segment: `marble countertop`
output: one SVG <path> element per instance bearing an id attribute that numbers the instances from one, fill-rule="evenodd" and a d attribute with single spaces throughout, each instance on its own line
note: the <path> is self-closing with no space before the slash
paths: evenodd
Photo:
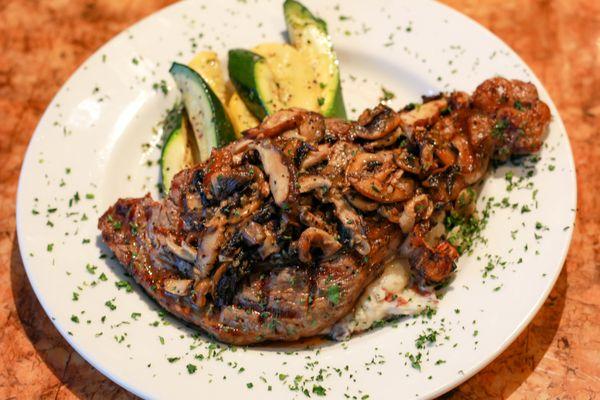
<path id="1" fill-rule="evenodd" d="M 595 170 L 600 167 L 600 2 L 593 0 L 485 0 L 444 0 L 451 6 L 475 19 L 507 42 L 533 69 L 550 93 L 567 127 L 576 162 L 579 192 L 577 222 L 566 265 L 548 299 L 531 324 L 505 352 L 478 374 L 448 394 L 444 398 L 486 399 L 491 398 L 537 398 L 592 399 L 600 397 L 600 183 Z M 30 137 L 47 104 L 78 65 L 115 34 L 143 17 L 168 4 L 169 0 L 114 0 L 52 1 L 2 0 L 0 7 L 0 212 L 0 399 L 21 398 L 61 399 L 82 398 L 133 398 L 133 396 L 110 381 L 85 362 L 60 336 L 40 306 L 25 275 L 16 238 L 15 221 L 15 198 L 20 166 Z"/>

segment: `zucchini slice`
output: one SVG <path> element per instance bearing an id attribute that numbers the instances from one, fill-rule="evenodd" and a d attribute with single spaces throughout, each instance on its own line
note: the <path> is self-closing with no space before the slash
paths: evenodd
<path id="1" fill-rule="evenodd" d="M 193 131 L 200 161 L 202 162 L 208 159 L 212 148 L 221 147 L 234 140 L 235 136 L 234 130 L 230 120 L 221 102 L 205 80 L 193 69 L 183 64 L 173 63 L 169 70 L 182 94 L 183 103 L 187 112 Z"/>
<path id="2" fill-rule="evenodd" d="M 242 49 L 231 49 L 228 54 L 228 70 L 229 76 L 237 92 L 252 114 L 261 121 L 268 115 L 281 108 L 281 104 L 277 95 L 277 89 L 272 72 L 269 67 L 264 57 L 250 51 Z"/>
<path id="3" fill-rule="evenodd" d="M 321 113 L 327 117 L 347 118 L 342 95 L 339 68 L 339 64 L 330 38 L 327 31 L 327 24 L 321 19 L 313 15 L 307 8 L 297 1 L 293 0 L 285 0 L 283 7 L 288 32 L 292 45 L 298 49 L 303 56 L 312 66 L 320 91 L 318 99 Z"/>
<path id="4" fill-rule="evenodd" d="M 177 128 L 170 132 L 166 139 L 162 149 L 160 160 L 162 180 L 163 193 L 168 194 L 170 189 L 173 177 L 179 172 L 184 169 L 192 166 L 194 162 L 194 158 L 192 149 L 189 145 L 190 141 L 188 138 L 187 125 L 184 115 L 181 125 Z"/>
<path id="5" fill-rule="evenodd" d="M 224 105 L 226 102 L 226 87 L 219 59 L 217 53 L 213 51 L 201 51 L 195 55 L 193 59 L 188 64 L 188 66 L 199 73 Z"/>
<path id="6" fill-rule="evenodd" d="M 235 92 L 234 92 L 229 100 L 228 107 L 229 114 L 236 133 L 237 137 L 242 137 L 241 134 L 244 131 L 250 128 L 257 126 L 259 122 L 249 110 L 245 104 L 240 96 Z"/>
<path id="7" fill-rule="evenodd" d="M 315 79 L 315 75 L 310 65 L 298 50 L 289 44 L 277 43 L 264 43 L 253 48 L 252 51 L 264 57 L 268 65 L 272 72 L 278 91 L 277 95 L 283 108 L 297 107 L 312 111 L 319 111 L 318 98 L 320 94 Z"/>

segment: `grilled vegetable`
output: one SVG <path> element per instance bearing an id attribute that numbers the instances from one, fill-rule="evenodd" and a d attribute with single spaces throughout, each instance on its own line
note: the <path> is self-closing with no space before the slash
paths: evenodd
<path id="1" fill-rule="evenodd" d="M 260 55 L 250 51 L 242 49 L 234 49 L 229 51 L 229 55 L 228 68 L 229 76 L 237 92 L 251 113 L 260 120 L 264 119 L 268 115 L 281 108 L 277 94 L 277 90 L 272 71 L 269 67 L 265 58 Z"/>
<path id="2" fill-rule="evenodd" d="M 285 0 L 284 5 L 284 14 L 288 32 L 292 45 L 298 49 L 304 60 L 308 60 L 314 72 L 320 90 L 318 101 L 320 106 L 319 110 L 324 116 L 346 118 L 346 113 L 343 101 L 337 56 L 334 51 L 332 43 L 327 31 L 327 24 L 321 19 L 316 17 L 305 7 L 300 3 L 294 0 Z"/>
<path id="3" fill-rule="evenodd" d="M 187 65 L 199 74 L 200 74 L 222 103 L 225 104 L 226 100 L 226 88 L 220 61 L 216 53 L 212 51 L 201 51 L 195 55 L 193 59 Z"/>
<path id="4" fill-rule="evenodd" d="M 255 47 L 251 50 L 265 58 L 267 64 L 271 70 L 275 81 L 280 105 L 283 108 L 297 107 L 312 111 L 319 111 L 319 105 L 318 101 L 319 93 L 318 87 L 315 80 L 315 76 L 311 67 L 306 61 L 297 49 L 288 44 L 276 43 L 265 43 Z"/>
<path id="5" fill-rule="evenodd" d="M 254 127 L 260 123 L 253 114 L 249 110 L 242 99 L 237 93 L 233 93 L 229 100 L 228 107 L 229 114 L 236 133 L 237 137 L 241 137 L 241 132 Z"/>
<path id="6" fill-rule="evenodd" d="M 162 184 L 164 193 L 168 193 L 170 188 L 173 177 L 180 171 L 194 165 L 194 152 L 190 144 L 194 140 L 190 137 L 189 126 L 187 120 L 187 116 L 184 115 L 179 117 L 181 122 L 178 127 L 173 130 L 167 135 L 162 149 L 160 161 L 162 178 Z"/>
<path id="7" fill-rule="evenodd" d="M 170 70 L 182 95 L 184 105 L 194 132 L 195 142 L 199 156 L 199 161 L 204 161 L 208 159 L 212 148 L 220 147 L 235 139 L 234 129 L 220 100 L 208 84 L 196 71 L 189 67 L 178 63 L 173 63 Z"/>

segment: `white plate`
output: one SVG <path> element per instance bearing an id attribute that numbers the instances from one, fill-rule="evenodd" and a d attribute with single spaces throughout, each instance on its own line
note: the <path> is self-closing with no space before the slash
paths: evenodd
<path id="1" fill-rule="evenodd" d="M 299 386 L 312 393 L 314 385 L 322 386 L 330 398 L 344 398 L 344 393 L 359 398 L 426 398 L 441 394 L 473 375 L 507 347 L 537 312 L 559 274 L 570 242 L 576 204 L 575 170 L 566 131 L 554 106 L 537 78 L 517 55 L 487 30 L 445 6 L 427 1 L 370 1 L 345 1 L 341 7 L 308 0 L 309 7 L 327 20 L 340 60 L 348 111 L 376 105 L 383 86 L 397 95 L 391 103 L 397 108 L 424 95 L 454 88 L 471 92 L 484 79 L 497 75 L 533 81 L 552 110 L 553 122 L 534 175 L 521 184 L 531 182 L 535 189 L 506 190 L 505 172 L 513 171 L 515 178 L 524 174 L 519 167 L 504 166 L 493 173 L 486 183 L 482 194 L 520 204 L 515 208 L 496 209 L 484 233 L 489 243 L 477 247 L 473 255 L 460 258 L 458 274 L 434 317 L 408 319 L 337 344 L 287 354 L 272 348 L 217 348 L 209 340 L 192 338 L 193 331 L 169 317 L 159 318 L 156 306 L 136 287 L 131 294 L 114 286 L 116 281 L 124 278 L 121 267 L 98 257 L 105 249 L 98 240 L 97 216 L 119 197 L 156 193 L 159 132 L 152 131 L 176 97 L 175 89 L 165 95 L 152 87 L 163 79 L 173 89 L 168 70 L 171 60 L 186 62 L 197 49 L 212 48 L 224 58 L 229 47 L 251 47 L 260 42 L 283 41 L 285 28 L 280 1 L 199 1 L 178 3 L 155 14 L 117 36 L 84 63 L 59 92 L 46 111 L 30 143 L 22 169 L 18 192 L 17 219 L 19 243 L 27 273 L 39 300 L 61 334 L 87 360 L 109 378 L 138 395 L 151 398 L 169 398 L 192 393 L 204 396 L 268 398 L 304 397 L 301 391 L 290 390 L 296 376 L 302 376 Z M 415 340 L 427 327 L 441 331 L 436 342 L 422 351 L 421 371 L 412 367 L 405 353 L 416 354 Z M 499 255 L 507 264 L 495 266 L 485 279 L 486 254 Z M 186 365 L 194 364 L 198 371 L 189 375 Z M 527 204 L 532 211 L 521 214 L 522 205 Z M 199 353 L 206 357 L 201 361 L 193 357 Z M 105 302 L 117 306 L 111 312 Z M 102 272 L 108 281 L 98 280 Z M 181 357 L 170 363 L 167 357 Z M 135 321 L 132 313 L 142 313 Z"/>

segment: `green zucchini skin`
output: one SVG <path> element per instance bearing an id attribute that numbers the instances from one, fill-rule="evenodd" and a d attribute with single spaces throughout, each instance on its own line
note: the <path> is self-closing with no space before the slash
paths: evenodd
<path id="1" fill-rule="evenodd" d="M 330 106 L 329 110 L 323 114 L 327 117 L 334 117 L 343 119 L 347 119 L 347 115 L 345 107 L 342 93 L 341 82 L 337 86 L 337 88 Z"/>
<path id="2" fill-rule="evenodd" d="M 185 154 L 187 143 L 187 138 L 181 128 L 178 128 L 174 130 L 167 136 L 163 146 L 160 159 L 162 189 L 165 194 L 169 192 L 173 177 L 181 170 L 182 170 L 185 164 Z"/>
<path id="3" fill-rule="evenodd" d="M 228 72 L 230 79 L 239 95 L 242 99 L 251 113 L 255 115 L 259 120 L 263 120 L 266 116 L 273 113 L 273 103 L 268 94 L 261 84 L 261 80 L 272 79 L 268 74 L 269 72 L 265 59 L 261 56 L 251 51 L 243 49 L 231 49 L 228 53 Z"/>
<path id="4" fill-rule="evenodd" d="M 296 0 L 286 0 L 283 5 L 284 15 L 290 40 L 292 45 L 302 51 L 302 48 L 311 47 L 316 52 L 327 55 L 329 59 L 329 64 L 326 68 L 334 73 L 329 77 L 325 83 L 327 88 L 323 94 L 323 104 L 320 111 L 325 117 L 334 117 L 346 119 L 347 117 L 343 99 L 338 62 L 338 61 L 329 36 L 326 22 L 312 14 L 306 7 Z M 310 31 L 314 26 L 318 31 L 318 40 L 305 39 L 310 35 Z"/>
<path id="5" fill-rule="evenodd" d="M 207 83 L 196 71 L 185 65 L 177 63 L 173 63 L 169 71 L 175 80 L 183 98 L 183 102 L 193 130 L 200 161 L 206 161 L 210 155 L 211 149 L 215 147 L 222 147 L 235 139 L 235 132 L 223 105 Z"/>

